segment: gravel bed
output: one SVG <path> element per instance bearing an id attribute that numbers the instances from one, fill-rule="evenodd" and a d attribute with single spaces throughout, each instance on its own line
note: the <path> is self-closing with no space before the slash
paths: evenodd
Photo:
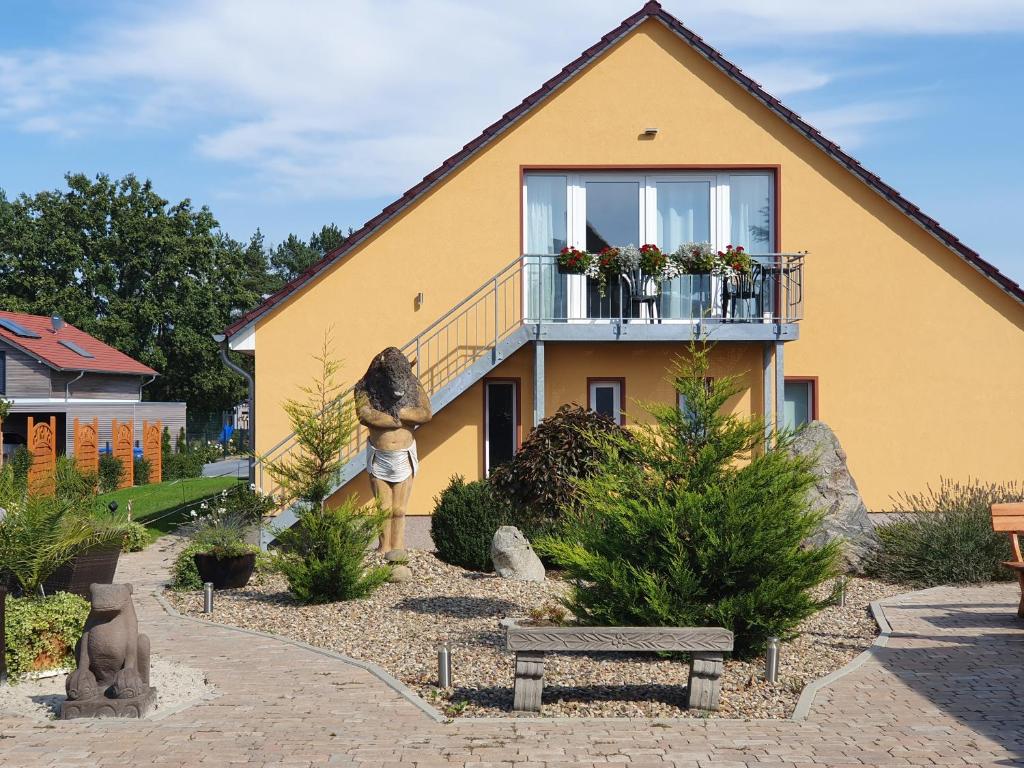
<path id="1" fill-rule="evenodd" d="M 410 564 L 416 579 L 410 584 L 384 584 L 367 600 L 301 607 L 289 596 L 284 579 L 276 574 L 257 575 L 245 589 L 217 591 L 213 616 L 202 615 L 202 593 L 166 593 L 181 613 L 226 624 L 279 634 L 380 665 L 451 717 L 512 716 L 513 655 L 502 649 L 503 635 L 497 626 L 499 618 L 525 616 L 533 608 L 556 604 L 568 585 L 554 577 L 541 584 L 513 582 L 447 565 L 428 552 L 410 551 Z M 849 580 L 845 608 L 830 607 L 802 623 L 800 636 L 782 646 L 779 684 L 763 682 L 763 660 L 726 661 L 719 718 L 786 718 L 792 713 L 803 686 L 842 667 L 871 644 L 879 631 L 867 608 L 872 601 L 907 590 L 903 587 L 862 579 Z M 649 654 L 547 654 L 543 717 L 707 717 L 685 709 L 686 663 Z M 446 639 L 452 644 L 453 688 L 443 692 L 436 688 L 436 646 Z"/>
<path id="2" fill-rule="evenodd" d="M 214 696 L 217 692 L 207 680 L 203 672 L 153 656 L 151 660 L 150 684 L 157 688 L 157 707 L 146 717 L 153 717 L 169 711 L 176 711 Z M 0 713 L 18 715 L 40 720 L 58 719 L 61 705 L 66 698 L 65 690 L 66 672 L 55 675 L 27 680 L 10 685 L 0 686 Z"/>

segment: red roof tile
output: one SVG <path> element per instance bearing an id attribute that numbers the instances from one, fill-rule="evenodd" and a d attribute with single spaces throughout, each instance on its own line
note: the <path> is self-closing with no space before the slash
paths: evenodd
<path id="1" fill-rule="evenodd" d="M 59 331 L 54 332 L 50 317 L 4 311 L 0 311 L 0 318 L 12 321 L 26 330 L 38 335 L 38 339 L 21 336 L 0 325 L 0 339 L 24 351 L 53 369 L 65 371 L 82 371 L 140 375 L 157 375 L 156 371 L 71 325 L 66 323 Z M 93 357 L 84 357 L 60 342 L 70 342 L 89 353 Z"/>
<path id="2" fill-rule="evenodd" d="M 435 169 L 345 240 L 343 244 L 286 284 L 256 307 L 240 317 L 224 331 L 230 337 L 286 299 L 342 257 L 365 241 L 387 222 L 399 214 L 477 152 L 638 26 L 649 19 L 656 19 L 832 158 L 885 198 L 972 266 L 1020 302 L 1024 303 L 1024 289 L 971 249 L 861 164 L 762 88 L 739 68 L 661 7 L 659 2 L 651 0 L 544 84 Z"/>

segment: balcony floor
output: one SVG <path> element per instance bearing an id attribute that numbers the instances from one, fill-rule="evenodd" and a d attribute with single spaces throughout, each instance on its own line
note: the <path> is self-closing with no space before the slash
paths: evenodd
<path id="1" fill-rule="evenodd" d="M 660 323 L 651 323 L 645 320 L 615 320 L 567 322 L 524 322 L 532 339 L 544 341 L 688 341 L 698 339 L 710 342 L 726 341 L 731 342 L 787 342 L 799 339 L 799 327 L 797 323 L 791 323 L 708 320 L 697 323 L 667 321 Z"/>

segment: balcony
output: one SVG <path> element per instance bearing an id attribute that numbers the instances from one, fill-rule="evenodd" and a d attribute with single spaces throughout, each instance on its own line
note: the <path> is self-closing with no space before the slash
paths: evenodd
<path id="1" fill-rule="evenodd" d="M 712 341 L 788 341 L 798 338 L 798 323 L 803 313 L 803 267 L 805 253 L 755 255 L 750 274 L 727 277 L 709 274 L 689 274 L 658 281 L 637 271 L 611 278 L 602 293 L 597 281 L 584 275 L 562 274 L 554 255 L 525 255 L 522 259 L 523 323 L 531 326 L 536 338 L 550 340 L 685 340 L 702 337 Z"/>

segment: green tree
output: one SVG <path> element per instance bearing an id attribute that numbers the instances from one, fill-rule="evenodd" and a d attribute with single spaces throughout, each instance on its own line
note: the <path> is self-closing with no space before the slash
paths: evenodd
<path id="1" fill-rule="evenodd" d="M 742 656 L 760 649 L 768 636 L 790 634 L 799 622 L 828 604 L 812 594 L 811 589 L 837 573 L 839 545 L 834 542 L 820 548 L 801 546 L 821 523 L 822 512 L 808 508 L 806 493 L 813 482 L 810 460 L 787 453 L 788 435 L 780 434 L 776 445 L 764 450 L 764 422 L 758 418 L 742 418 L 727 411 L 726 403 L 742 390 L 735 377 L 708 378 L 709 348 L 693 345 L 687 359 L 678 361 L 671 377 L 686 407 L 658 404 L 646 405 L 655 423 L 635 429 L 630 439 L 611 431 L 595 437 L 601 453 L 598 470 L 578 482 L 582 503 L 567 512 L 558 534 L 537 541 L 539 550 L 566 570 L 573 588 L 568 603 L 581 622 L 594 625 L 723 626 L 735 632 L 736 652 Z"/>
<path id="2" fill-rule="evenodd" d="M 228 408 L 246 395 L 243 380 L 222 365 L 212 334 L 221 331 L 237 313 L 255 305 L 274 285 L 260 232 L 244 244 L 225 235 L 208 207 L 195 208 L 189 199 L 172 204 L 155 193 L 151 183 L 129 175 L 117 180 L 101 174 L 92 179 L 82 174 L 68 174 L 66 190 L 52 190 L 8 200 L 0 192 L 0 308 L 37 314 L 59 314 L 71 323 L 159 371 L 162 375 L 145 389 L 144 398 L 156 400 L 184 400 L 194 412 L 213 412 Z"/>
<path id="3" fill-rule="evenodd" d="M 332 251 L 341 246 L 353 230 L 349 229 L 348 235 L 333 223 L 322 227 L 320 231 L 312 234 L 308 243 L 292 233 L 271 252 L 270 259 L 271 266 L 284 283 L 301 274 Z"/>
<path id="4" fill-rule="evenodd" d="M 321 368 L 313 383 L 302 388 L 305 399 L 287 399 L 283 406 L 295 436 L 296 450 L 276 460 L 264 460 L 264 465 L 281 490 L 283 503 L 299 502 L 311 508 L 321 508 L 337 484 L 342 466 L 341 451 L 350 441 L 355 425 L 353 407 L 340 400 L 343 388 L 337 379 L 342 364 L 331 353 L 332 342 L 329 330 L 325 335 L 321 352 L 313 357 Z"/>

